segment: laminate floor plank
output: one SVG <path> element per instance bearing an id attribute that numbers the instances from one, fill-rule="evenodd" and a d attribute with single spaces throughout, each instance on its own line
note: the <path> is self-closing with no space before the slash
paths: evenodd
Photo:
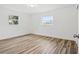
<path id="1" fill-rule="evenodd" d="M 28 35 L 19 37 L 10 39 L 2 40 L 0 40 L 0 54 L 77 54 L 78 49 L 77 45 L 75 41 L 68 40 L 55 38 L 51 37 L 44 36 L 32 34 L 30 34 Z"/>

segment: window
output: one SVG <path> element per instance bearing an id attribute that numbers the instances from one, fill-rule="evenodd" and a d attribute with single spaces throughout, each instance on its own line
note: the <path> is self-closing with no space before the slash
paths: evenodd
<path id="1" fill-rule="evenodd" d="M 44 24 L 52 24 L 53 22 L 53 16 L 42 16 L 41 19 L 41 23 Z"/>

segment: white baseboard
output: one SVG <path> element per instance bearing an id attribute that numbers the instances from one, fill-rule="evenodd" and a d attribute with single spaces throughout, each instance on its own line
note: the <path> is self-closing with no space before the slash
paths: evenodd
<path id="1" fill-rule="evenodd" d="M 63 39 L 76 41 L 74 38 L 66 37 L 61 36 L 49 35 L 38 33 L 33 33 L 33 34 L 46 36 L 58 38 Z"/>
<path id="2" fill-rule="evenodd" d="M 0 38 L 0 40 L 9 39 L 17 37 L 26 35 L 31 34 L 29 33 L 27 34 L 25 34 L 13 35 L 14 36 L 10 35 L 12 36 L 8 36 L 4 37 L 6 36 Z"/>
<path id="3" fill-rule="evenodd" d="M 54 37 L 56 38 L 69 40 L 78 41 L 76 39 L 67 37 L 57 36 L 53 35 L 49 35 L 38 33 L 27 33 L 29 34 L 33 34 L 45 36 Z M 21 36 L 26 35 L 28 34 L 18 34 L 20 35 L 16 35 L 5 37 L 0 38 L 0 40 L 11 38 Z"/>

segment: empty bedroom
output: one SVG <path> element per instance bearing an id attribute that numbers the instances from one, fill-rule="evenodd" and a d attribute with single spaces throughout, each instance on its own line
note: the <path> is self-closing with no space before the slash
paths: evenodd
<path id="1" fill-rule="evenodd" d="M 0 4 L 0 54 L 78 54 L 78 48 L 79 44 L 78 44 L 79 35 L 77 35 L 78 33 L 78 13 L 79 9 L 78 8 L 79 6 L 75 4 Z"/>

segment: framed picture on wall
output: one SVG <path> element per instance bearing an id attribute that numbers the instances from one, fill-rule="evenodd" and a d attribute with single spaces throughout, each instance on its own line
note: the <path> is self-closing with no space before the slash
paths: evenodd
<path id="1" fill-rule="evenodd" d="M 9 18 L 9 24 L 13 25 L 17 25 L 18 23 L 19 16 L 18 18 L 18 16 L 10 15 Z"/>

